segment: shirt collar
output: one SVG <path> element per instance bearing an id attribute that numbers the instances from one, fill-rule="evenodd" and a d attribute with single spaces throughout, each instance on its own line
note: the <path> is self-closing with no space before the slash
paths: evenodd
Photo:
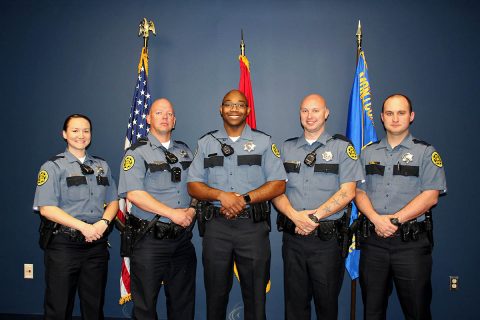
<path id="1" fill-rule="evenodd" d="M 317 142 L 318 142 L 322 145 L 326 145 L 328 140 L 332 137 L 327 131 L 324 131 L 319 137 L 312 145 L 312 146 Z M 296 147 L 299 148 L 309 144 L 306 140 L 304 133 L 303 135 L 298 138 L 297 140 Z"/>
<path id="2" fill-rule="evenodd" d="M 404 148 L 409 149 L 413 148 L 414 144 L 413 142 L 413 138 L 411 134 L 408 134 L 402 141 L 398 146 L 400 146 Z M 382 138 L 376 149 L 386 148 L 387 149 L 391 149 L 390 144 L 389 146 L 388 141 L 386 135 L 384 138 Z"/>
<path id="3" fill-rule="evenodd" d="M 252 129 L 248 126 L 250 125 L 246 124 L 240 136 L 240 139 L 249 140 L 253 140 Z M 229 138 L 229 137 L 224 127 L 222 126 L 216 133 L 212 133 L 215 137 L 220 139 L 221 138 L 225 139 Z"/>
<path id="4" fill-rule="evenodd" d="M 66 148 L 64 155 L 67 161 L 68 161 L 71 163 L 79 161 L 81 161 L 76 157 Z M 84 164 L 87 160 L 89 161 L 93 161 L 93 158 L 89 155 L 87 151 L 85 153 L 85 159 Z"/>
<path id="5" fill-rule="evenodd" d="M 164 146 L 161 143 L 153 134 L 149 133 L 147 137 L 151 145 L 155 148 L 161 148 Z M 170 149 L 172 146 L 173 140 L 171 138 L 170 145 Z"/>

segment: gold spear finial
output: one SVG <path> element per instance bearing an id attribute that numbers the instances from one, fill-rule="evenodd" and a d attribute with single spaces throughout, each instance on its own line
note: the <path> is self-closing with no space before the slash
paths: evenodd
<path id="1" fill-rule="evenodd" d="M 156 33 L 154 24 L 152 20 L 148 21 L 147 20 L 146 18 L 143 18 L 139 25 L 139 32 L 138 36 L 142 36 L 144 40 L 144 47 L 147 48 L 148 46 L 148 41 L 150 30 L 156 37 Z"/>
<path id="2" fill-rule="evenodd" d="M 240 46 L 241 52 L 241 56 L 245 56 L 245 45 L 243 35 L 243 29 L 241 29 L 241 39 Z"/>
<path id="3" fill-rule="evenodd" d="M 357 41 L 357 52 L 359 53 L 361 51 L 362 43 L 362 32 L 361 23 L 359 19 L 356 35 Z"/>

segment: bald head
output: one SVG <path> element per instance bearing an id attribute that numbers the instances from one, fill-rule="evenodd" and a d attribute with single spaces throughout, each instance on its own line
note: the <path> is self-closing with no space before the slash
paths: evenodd
<path id="1" fill-rule="evenodd" d="M 236 100 L 234 101 L 239 101 L 244 102 L 248 107 L 248 101 L 245 95 L 240 91 L 236 89 L 232 89 L 234 90 L 230 90 L 224 97 L 222 101 L 222 104 L 227 101 L 231 101 Z"/>
<path id="2" fill-rule="evenodd" d="M 152 103 L 149 113 L 151 115 L 153 111 L 159 108 L 166 110 L 166 109 L 170 109 L 173 114 L 174 114 L 174 111 L 172 103 L 167 99 L 165 98 L 161 98 L 156 100 Z"/>
<path id="3" fill-rule="evenodd" d="M 300 105 L 300 108 L 302 108 L 302 106 L 313 105 L 324 108 L 327 108 L 326 100 L 320 95 L 318 94 L 309 94 L 311 95 L 307 95 L 302 101 Z"/>

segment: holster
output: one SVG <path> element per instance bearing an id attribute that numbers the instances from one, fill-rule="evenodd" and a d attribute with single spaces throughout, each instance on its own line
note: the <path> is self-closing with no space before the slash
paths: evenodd
<path id="1" fill-rule="evenodd" d="M 207 221 L 211 220 L 213 216 L 213 206 L 208 202 L 204 201 L 200 201 L 197 203 L 196 210 L 196 217 L 199 235 L 201 237 L 203 237 L 205 233 Z"/>
<path id="2" fill-rule="evenodd" d="M 58 224 L 47 219 L 42 216 L 40 216 L 41 220 L 39 230 L 39 245 L 42 250 L 45 250 L 48 246 L 51 241 L 54 234 L 58 227 Z"/>
<path id="3" fill-rule="evenodd" d="M 120 255 L 122 257 L 129 257 L 132 253 L 134 238 L 133 240 L 134 233 L 132 225 L 131 226 L 129 215 L 125 215 L 125 225 L 122 231 L 121 232 Z"/>
<path id="4" fill-rule="evenodd" d="M 433 224 L 432 211 L 430 210 L 425 213 L 425 219 L 424 221 L 425 225 L 425 229 L 427 233 L 427 237 L 428 237 L 432 247 L 433 249 L 434 243 L 433 228 Z"/>
<path id="5" fill-rule="evenodd" d="M 286 232 L 293 235 L 295 234 L 295 225 L 292 220 L 291 220 L 286 216 L 283 214 L 279 212 L 277 216 L 277 222 L 276 220 L 277 226 L 277 230 L 280 232 Z"/>
<path id="6" fill-rule="evenodd" d="M 166 223 L 161 221 L 157 221 L 154 228 L 154 234 L 157 239 L 175 239 L 179 237 L 185 230 L 184 228 L 172 222 L 173 223 Z"/>

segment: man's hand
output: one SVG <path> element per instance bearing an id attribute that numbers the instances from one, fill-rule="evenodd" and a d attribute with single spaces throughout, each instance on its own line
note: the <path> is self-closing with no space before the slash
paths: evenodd
<path id="1" fill-rule="evenodd" d="M 177 209 L 173 209 L 173 213 L 170 217 L 170 218 L 174 223 L 183 227 L 184 228 L 188 227 L 191 223 L 192 223 L 195 212 L 196 211 L 192 208 L 181 208 Z"/>
<path id="2" fill-rule="evenodd" d="M 88 242 L 92 242 L 99 239 L 101 236 L 101 235 L 92 224 L 85 223 L 81 228 L 79 231 L 82 233 L 85 238 L 85 241 Z"/>
<path id="3" fill-rule="evenodd" d="M 392 224 L 390 220 L 394 216 L 390 215 L 379 215 L 374 219 L 370 221 L 375 225 L 375 232 L 376 232 L 378 236 L 385 238 L 390 237 L 397 231 L 398 227 Z"/>
<path id="4" fill-rule="evenodd" d="M 243 196 L 237 193 L 231 192 L 222 192 L 219 197 L 220 202 L 222 207 L 221 212 L 225 215 L 227 219 L 231 219 L 235 218 L 238 214 L 246 208 L 246 204 Z"/>
<path id="5" fill-rule="evenodd" d="M 296 211 L 296 210 L 291 213 L 292 219 L 292 220 L 296 226 L 295 232 L 302 235 L 307 235 L 313 232 L 318 226 L 318 224 L 312 221 L 308 216 L 310 214 L 315 214 L 317 210 L 312 210 Z"/>
<path id="6" fill-rule="evenodd" d="M 103 236 L 104 232 L 107 230 L 108 226 L 103 220 L 100 220 L 93 224 L 93 226 L 97 232 L 100 236 Z"/>

